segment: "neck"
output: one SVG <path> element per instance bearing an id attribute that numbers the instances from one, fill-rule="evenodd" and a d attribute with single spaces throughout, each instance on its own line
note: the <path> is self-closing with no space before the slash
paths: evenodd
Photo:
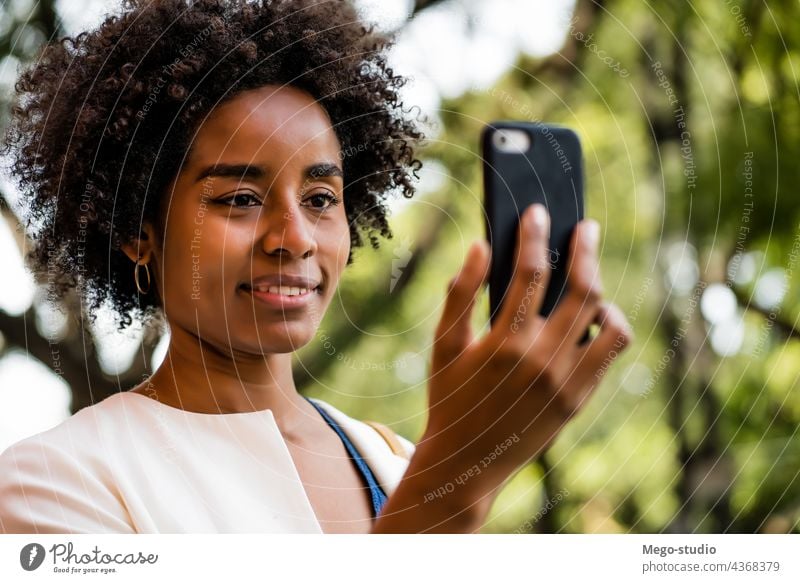
<path id="1" fill-rule="evenodd" d="M 227 353 L 179 329 L 174 328 L 166 358 L 154 374 L 133 390 L 171 406 L 188 411 L 207 414 L 240 413 L 270 409 L 283 432 L 292 433 L 309 424 L 309 414 L 315 418 L 320 417 L 312 406 L 297 392 L 292 375 L 291 353 L 248 355 Z"/>

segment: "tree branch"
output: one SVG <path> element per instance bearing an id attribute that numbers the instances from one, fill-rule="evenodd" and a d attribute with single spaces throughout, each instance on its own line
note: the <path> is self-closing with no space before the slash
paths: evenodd
<path id="1" fill-rule="evenodd" d="M 441 4 L 444 0 L 416 0 L 410 14 L 409 19 L 413 18 L 415 16 L 419 13 L 437 4 Z"/>
<path id="2" fill-rule="evenodd" d="M 770 311 L 760 307 L 752 303 L 752 297 L 748 297 L 745 293 L 735 287 L 731 286 L 733 292 L 740 307 L 758 314 L 773 322 L 774 326 L 778 330 L 787 338 L 796 338 L 800 339 L 800 330 L 792 323 L 785 319 L 780 317 L 776 311 Z"/>

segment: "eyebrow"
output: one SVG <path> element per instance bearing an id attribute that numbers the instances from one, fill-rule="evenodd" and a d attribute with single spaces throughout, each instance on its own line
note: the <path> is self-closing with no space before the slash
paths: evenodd
<path id="1" fill-rule="evenodd" d="M 217 164 L 207 167 L 200 172 L 195 180 L 197 182 L 209 177 L 235 178 L 240 179 L 247 178 L 256 180 L 264 178 L 269 172 L 266 167 L 258 165 L 240 164 Z M 343 171 L 337 164 L 328 162 L 323 162 L 307 166 L 303 171 L 303 176 L 307 178 L 316 178 L 337 176 L 343 178 Z"/>

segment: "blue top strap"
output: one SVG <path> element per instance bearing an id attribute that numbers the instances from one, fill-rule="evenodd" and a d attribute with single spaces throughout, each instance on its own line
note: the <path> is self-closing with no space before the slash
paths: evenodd
<path id="1" fill-rule="evenodd" d="M 373 506 L 373 517 L 377 518 L 387 498 L 370 469 L 353 444 L 336 422 L 331 418 L 327 412 L 307 397 L 305 397 L 319 412 L 329 425 L 334 429 L 341 439 L 364 479 L 369 488 Z"/>

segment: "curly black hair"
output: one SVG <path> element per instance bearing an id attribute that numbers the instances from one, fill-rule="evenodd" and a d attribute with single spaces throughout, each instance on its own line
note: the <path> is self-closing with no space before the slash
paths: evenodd
<path id="1" fill-rule="evenodd" d="M 397 91 L 408 81 L 388 67 L 386 52 L 395 38 L 362 21 L 349 0 L 126 0 L 119 15 L 109 15 L 97 29 L 46 44 L 35 61 L 19 77 L 3 151 L 12 154 L 11 175 L 17 180 L 22 194 L 20 210 L 34 244 L 28 258 L 34 273 L 46 272 L 49 296 L 60 300 L 73 288 L 84 298 L 90 316 L 107 301 L 120 317 L 119 329 L 132 324 L 132 317 L 146 317 L 160 313 L 160 301 L 153 290 L 141 297 L 132 278 L 133 265 L 120 246 L 136 239 L 145 220 L 159 226 L 158 205 L 170 181 L 177 175 L 197 126 L 214 106 L 242 91 L 269 84 L 289 84 L 309 92 L 327 112 L 342 147 L 346 210 L 351 232 L 351 265 L 353 248 L 363 246 L 361 231 L 365 231 L 374 249 L 380 246 L 377 236 L 393 237 L 386 219 L 386 197 L 395 190 L 410 199 L 421 161 L 415 158 L 415 147 L 425 139 L 420 124 L 424 116 L 409 117 Z"/>

